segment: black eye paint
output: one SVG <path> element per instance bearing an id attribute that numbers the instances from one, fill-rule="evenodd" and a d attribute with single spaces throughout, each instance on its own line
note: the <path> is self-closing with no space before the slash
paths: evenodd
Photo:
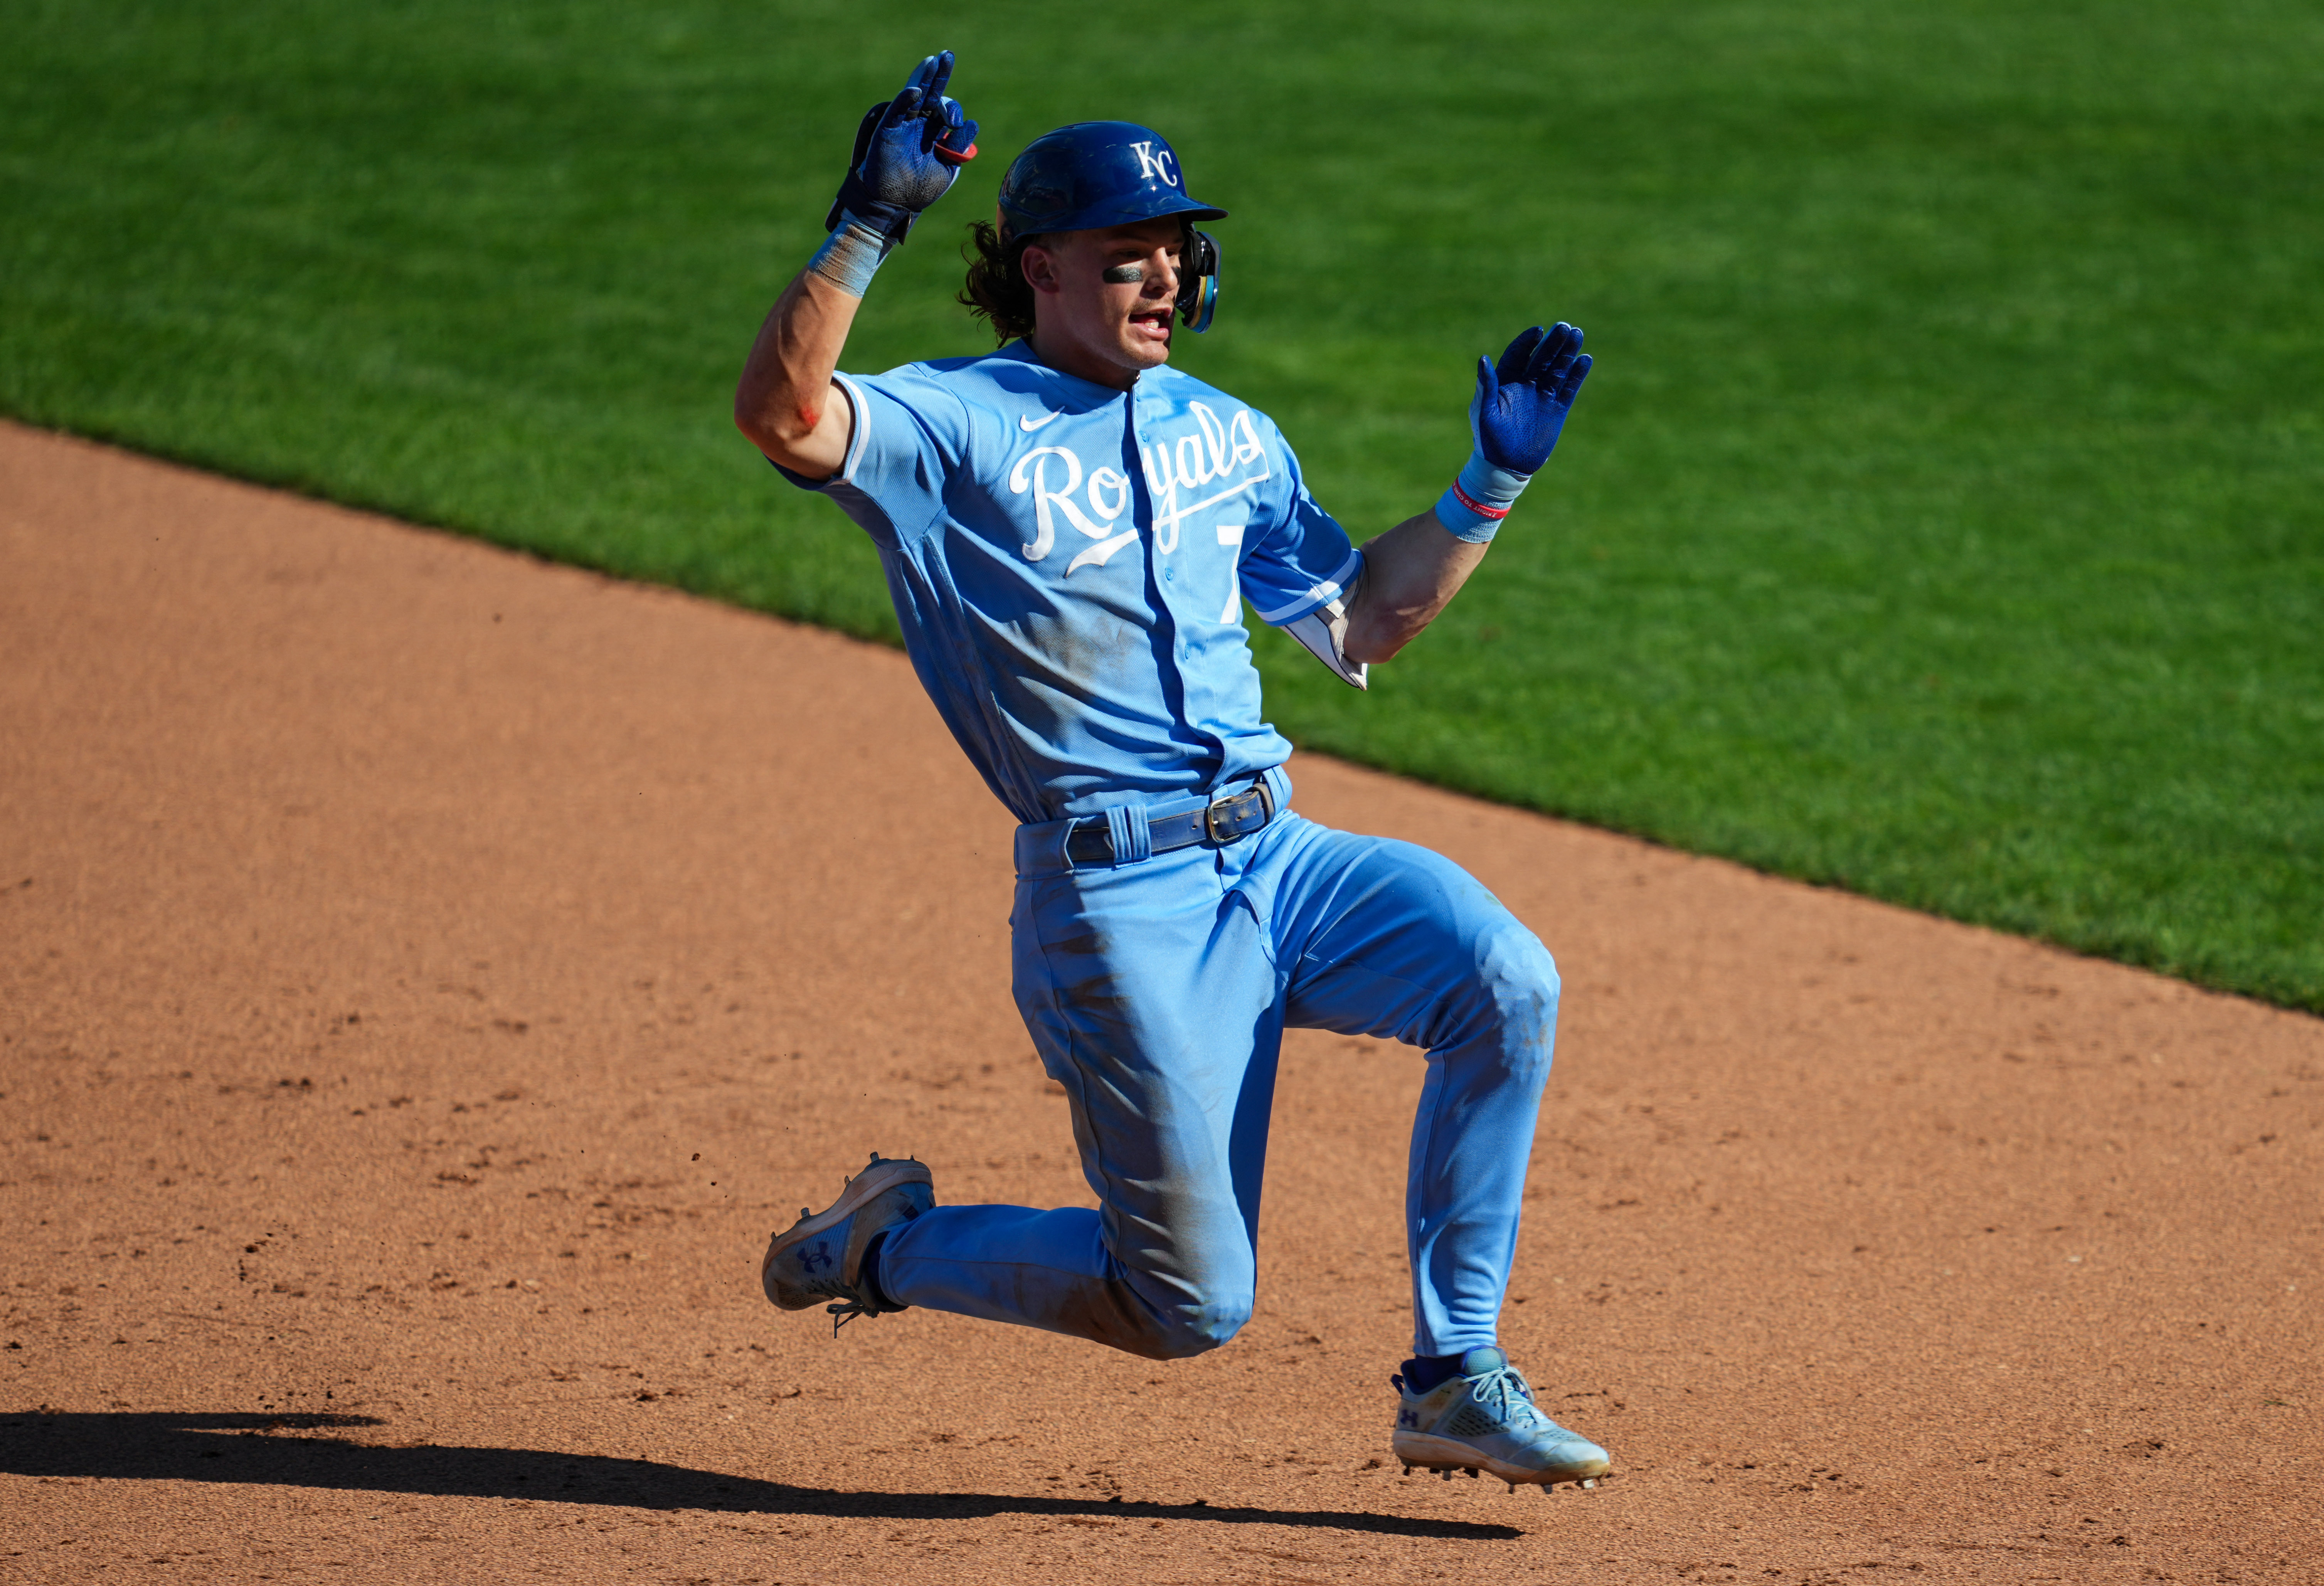
<path id="1" fill-rule="evenodd" d="M 1144 270 L 1140 263 L 1130 263 L 1110 267 L 1102 272 L 1102 281 L 1110 284 L 1130 284 L 1140 282 L 1144 278 Z"/>

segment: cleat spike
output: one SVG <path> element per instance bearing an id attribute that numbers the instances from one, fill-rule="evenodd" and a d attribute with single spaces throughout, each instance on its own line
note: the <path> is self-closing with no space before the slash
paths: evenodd
<path id="1" fill-rule="evenodd" d="M 1471 1479 L 1479 1479 L 1482 1472 L 1477 1468 L 1472 1467 L 1467 1469 L 1466 1473 Z"/>
<path id="2" fill-rule="evenodd" d="M 1596 1478 L 1587 1478 L 1581 1480 L 1579 1484 L 1582 1489 L 1587 1490 L 1595 1489 L 1597 1485 Z"/>
<path id="3" fill-rule="evenodd" d="M 1513 1496 L 1517 1492 L 1517 1484 L 1512 1481 L 1508 1483 L 1508 1489 L 1509 1494 Z"/>
<path id="4" fill-rule="evenodd" d="M 1447 1468 L 1441 1471 L 1441 1479 L 1448 1483 L 1453 1480 L 1453 1470 Z"/>
<path id="5" fill-rule="evenodd" d="M 1415 1467 L 1407 1462 L 1403 1464 L 1402 1475 L 1408 1478 Z"/>

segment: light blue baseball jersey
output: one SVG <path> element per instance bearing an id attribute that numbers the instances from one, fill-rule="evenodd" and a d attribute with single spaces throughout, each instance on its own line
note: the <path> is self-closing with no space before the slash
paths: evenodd
<path id="1" fill-rule="evenodd" d="M 878 546 L 910 659 L 943 718 L 1000 799 L 1024 823 L 1088 815 L 1114 805 L 1207 790 L 1284 762 L 1292 748 L 1260 715 L 1260 685 L 1241 618 L 1245 597 L 1266 622 L 1287 624 L 1351 588 L 1361 560 L 1344 530 L 1306 493 L 1295 456 L 1272 422 L 1203 382 L 1165 366 L 1147 372 L 1124 393 L 1047 367 L 1019 340 L 989 355 L 913 364 L 875 377 L 835 376 L 854 408 L 854 430 L 841 473 L 825 482 L 786 475 L 834 499 Z"/>

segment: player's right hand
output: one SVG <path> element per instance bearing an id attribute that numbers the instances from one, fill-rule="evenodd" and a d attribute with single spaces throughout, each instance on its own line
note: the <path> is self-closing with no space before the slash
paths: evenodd
<path id="1" fill-rule="evenodd" d="M 850 214 L 896 243 L 901 241 L 918 215 L 941 198 L 957 178 L 959 167 L 975 155 L 976 122 L 966 118 L 959 104 L 944 95 L 955 61 L 950 51 L 926 58 L 894 99 L 872 106 L 857 130 L 848 174 L 826 219 L 826 231 L 839 226 L 843 213 Z"/>

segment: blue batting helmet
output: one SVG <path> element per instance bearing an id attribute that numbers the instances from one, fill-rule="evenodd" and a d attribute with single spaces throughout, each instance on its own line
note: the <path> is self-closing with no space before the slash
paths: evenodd
<path id="1" fill-rule="evenodd" d="M 1036 139 L 1011 162 L 999 192 L 1000 231 L 1004 243 L 1042 233 L 1102 228 L 1175 215 L 1192 222 L 1225 217 L 1227 211 L 1203 205 L 1187 195 L 1177 158 L 1168 143 L 1150 129 L 1126 122 L 1089 122 L 1062 127 Z"/>
<path id="2" fill-rule="evenodd" d="M 1176 309 L 1185 324 L 1198 333 L 1209 328 L 1219 293 L 1219 250 L 1213 237 L 1192 228 L 1194 222 L 1226 217 L 1227 211 L 1201 204 L 1187 194 L 1176 152 L 1157 133 L 1127 122 L 1091 122 L 1061 127 L 1034 141 L 1012 161 L 1001 184 L 998 207 L 1000 240 L 1004 246 L 1045 233 L 1096 229 L 1168 217 L 1178 217 L 1187 227 L 1190 245 Z"/>

